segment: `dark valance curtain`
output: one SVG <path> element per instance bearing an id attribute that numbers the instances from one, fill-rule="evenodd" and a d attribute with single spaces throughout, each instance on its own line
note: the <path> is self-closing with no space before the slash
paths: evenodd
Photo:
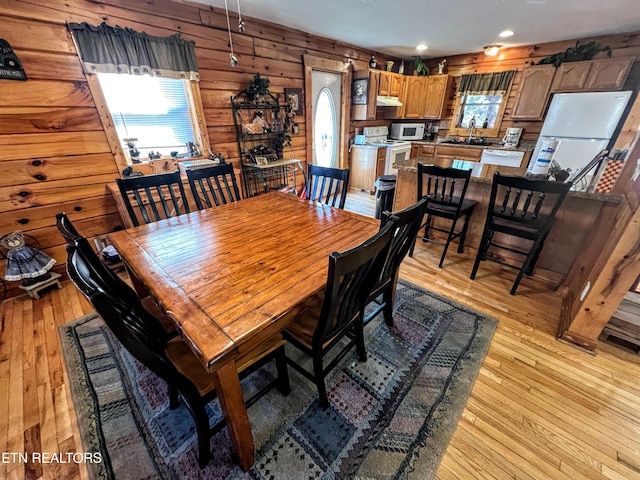
<path id="1" fill-rule="evenodd" d="M 182 39 L 179 34 L 163 37 L 152 36 L 128 28 L 112 27 L 103 22 L 100 26 L 93 26 L 86 23 L 69 23 L 68 26 L 75 40 L 86 73 L 118 73 L 140 75 L 145 74 L 170 78 L 194 80 L 200 80 L 195 55 L 195 42 Z"/>
<path id="2" fill-rule="evenodd" d="M 506 93 L 516 72 L 515 70 L 507 71 L 478 74 L 472 74 L 462 75 L 458 91 L 458 96 L 467 95 L 497 95 Z"/>

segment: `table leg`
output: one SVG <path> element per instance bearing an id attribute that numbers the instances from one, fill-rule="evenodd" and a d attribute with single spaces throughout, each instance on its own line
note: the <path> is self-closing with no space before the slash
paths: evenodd
<path id="1" fill-rule="evenodd" d="M 215 387 L 224 418 L 233 447 L 238 457 L 239 463 L 243 471 L 247 471 L 254 464 L 254 444 L 251 429 L 236 367 L 235 362 L 231 361 L 214 372 Z"/>

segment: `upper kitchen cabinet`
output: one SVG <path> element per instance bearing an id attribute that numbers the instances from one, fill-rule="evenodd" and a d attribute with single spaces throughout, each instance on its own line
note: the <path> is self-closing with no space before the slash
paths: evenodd
<path id="1" fill-rule="evenodd" d="M 452 84 L 452 77 L 448 75 L 435 75 L 426 77 L 425 101 L 422 118 L 429 119 L 439 119 L 444 116 Z"/>
<path id="2" fill-rule="evenodd" d="M 352 120 L 375 120 L 376 118 L 377 96 L 379 91 L 380 75 L 381 71 L 369 70 L 354 70 L 353 79 L 368 79 L 367 101 L 366 105 L 352 105 Z"/>
<path id="3" fill-rule="evenodd" d="M 611 58 L 574 62 L 567 62 L 563 63 L 557 68 L 551 90 L 552 93 L 561 92 L 596 91 L 617 90 L 622 88 L 633 62 L 633 57 L 622 57 L 618 58 Z"/>
<path id="4" fill-rule="evenodd" d="M 544 115 L 546 105 L 552 83 L 556 69 L 553 65 L 536 65 L 523 68 L 518 98 L 514 109 L 511 118 L 515 120 L 542 120 Z"/>
<path id="5" fill-rule="evenodd" d="M 626 79 L 634 60 L 632 57 L 623 57 L 619 58 L 614 58 L 593 60 L 587 82 L 586 88 L 591 91 L 604 90 L 619 90 L 623 88 Z"/>
<path id="6" fill-rule="evenodd" d="M 401 93 L 402 81 L 404 77 L 402 75 L 391 72 L 381 71 L 383 72 L 379 72 L 380 78 L 378 89 L 378 95 L 385 96 L 399 97 Z"/>
<path id="7" fill-rule="evenodd" d="M 402 100 L 404 108 L 404 113 L 403 118 L 412 119 L 421 119 L 424 111 L 425 99 L 426 83 L 428 77 L 420 76 L 409 76 L 406 80 L 406 86 L 405 93 Z"/>

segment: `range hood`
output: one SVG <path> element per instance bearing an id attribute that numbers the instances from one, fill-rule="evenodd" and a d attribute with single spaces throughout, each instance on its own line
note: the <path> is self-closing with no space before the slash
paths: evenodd
<path id="1" fill-rule="evenodd" d="M 400 102 L 398 97 L 386 96 L 377 96 L 376 106 L 398 107 L 404 105 Z"/>

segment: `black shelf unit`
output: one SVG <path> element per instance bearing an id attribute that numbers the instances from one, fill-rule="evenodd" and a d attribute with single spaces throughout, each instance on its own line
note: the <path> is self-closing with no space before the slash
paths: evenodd
<path id="1" fill-rule="evenodd" d="M 231 97 L 237 140 L 238 152 L 241 163 L 245 193 L 247 197 L 254 196 L 272 189 L 280 189 L 291 185 L 291 180 L 295 181 L 295 168 L 302 168 L 299 162 L 283 162 L 283 145 L 289 137 L 289 133 L 285 128 L 287 118 L 291 111 L 291 105 L 287 103 L 280 103 L 279 98 L 271 93 L 257 97 L 251 97 L 245 89 L 239 93 Z M 262 131 L 256 131 L 261 125 L 252 123 L 260 111 L 267 125 Z"/>

